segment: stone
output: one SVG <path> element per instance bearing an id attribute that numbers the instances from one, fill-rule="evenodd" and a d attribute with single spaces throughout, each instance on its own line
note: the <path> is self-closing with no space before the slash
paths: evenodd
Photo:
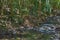
<path id="1" fill-rule="evenodd" d="M 52 24 L 43 24 L 39 29 L 40 32 L 50 33 L 54 33 L 55 31 L 55 26 Z"/>

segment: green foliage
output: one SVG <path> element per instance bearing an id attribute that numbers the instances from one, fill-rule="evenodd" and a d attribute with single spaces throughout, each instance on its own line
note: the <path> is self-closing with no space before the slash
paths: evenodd
<path id="1" fill-rule="evenodd" d="M 24 19 L 26 15 L 27 17 L 32 17 L 30 19 L 33 19 L 32 21 L 34 21 L 34 20 L 36 21 L 37 24 L 39 24 L 41 21 L 42 20 L 42 22 L 44 22 L 46 18 L 46 17 L 51 16 L 53 14 L 54 15 L 52 10 L 55 10 L 55 9 L 60 9 L 60 0 L 10 0 L 8 1 L 8 0 L 3 0 L 4 1 L 0 0 L 0 15 L 7 16 L 6 18 L 5 17 L 3 18 L 1 17 L 3 20 L 6 20 L 9 19 L 10 20 L 11 19 L 11 22 L 14 24 L 17 22 L 17 24 L 23 24 L 24 23 Z M 35 23 L 32 22 L 34 25 Z M 37 20 L 35 20 L 36 18 Z M 35 18 L 35 19 L 32 18 Z M 8 9 L 8 8 L 10 8 Z M 8 11 L 9 10 L 9 11 Z M 57 13 L 56 13 L 57 14 Z"/>
<path id="2" fill-rule="evenodd" d="M 25 18 L 27 15 L 28 19 L 31 19 L 29 21 L 31 21 L 32 20 L 32 22 L 31 23 L 34 24 L 35 26 L 36 24 L 39 26 L 40 25 L 39 23 L 43 22 L 42 23 L 46 21 L 46 17 L 50 16 L 55 14 L 53 14 L 53 11 L 52 10 L 57 10 L 58 9 L 60 10 L 60 0 L 0 0 L 0 30 L 2 28 L 3 29 L 7 27 L 6 25 L 7 23 L 6 22 L 10 21 L 11 22 L 11 26 L 13 26 L 13 27 L 19 27 L 20 25 L 24 25 Z M 36 34 L 33 33 L 33 34 L 30 35 L 30 34 L 27 34 L 27 36 L 26 37 L 31 37 L 32 38 L 32 40 L 35 39 L 33 38 L 34 37 L 33 34 L 36 35 Z M 48 40 L 49 37 L 51 36 L 48 37 L 48 35 L 43 36 L 44 38 L 43 40 Z M 35 21 L 34 23 L 33 21 Z M 9 8 L 9 9 L 6 9 Z M 57 14 L 57 13 L 56 13 Z M 4 16 L 4 17 L 3 16 Z M 39 25 L 38 25 L 39 24 Z M 32 36 L 31 35 L 32 35 Z M 47 36 L 47 37 L 46 36 Z M 45 38 L 46 37 L 46 38 Z"/>

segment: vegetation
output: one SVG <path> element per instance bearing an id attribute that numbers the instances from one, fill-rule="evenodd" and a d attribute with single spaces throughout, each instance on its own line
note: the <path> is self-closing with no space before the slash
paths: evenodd
<path id="1" fill-rule="evenodd" d="M 33 26 L 34 27 L 34 26 L 40 26 L 41 23 L 44 23 L 47 20 L 47 17 L 56 16 L 56 15 L 59 15 L 58 10 L 60 10 L 60 0 L 0 0 L 0 30 L 2 28 L 2 29 L 8 29 L 11 28 L 11 29 L 14 29 L 15 27 L 17 28 L 17 27 L 19 27 L 23 25 L 23 26 L 28 26 L 29 25 L 29 26 Z M 35 39 L 32 39 L 32 40 L 35 40 Z M 48 40 L 47 38 L 46 40 Z M 30 34 L 33 35 L 33 34 Z M 30 35 L 29 36 L 31 37 Z M 45 40 L 43 39 L 43 40 Z M 48 37 L 47 37 L 48 38 Z"/>

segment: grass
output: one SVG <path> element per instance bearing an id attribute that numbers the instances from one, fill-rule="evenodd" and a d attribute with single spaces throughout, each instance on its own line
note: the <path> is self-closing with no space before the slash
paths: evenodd
<path id="1" fill-rule="evenodd" d="M 11 28 L 11 29 L 15 27 L 19 27 L 23 25 L 24 27 L 29 24 L 29 26 L 40 26 L 40 23 L 44 23 L 47 20 L 46 18 L 50 16 L 54 16 L 57 15 L 57 12 L 53 12 L 54 10 L 57 10 L 58 9 L 60 10 L 60 0 L 47 0 L 47 1 L 46 0 L 0 0 L 0 29 L 8 29 L 8 28 Z M 43 35 L 40 33 L 32 31 L 26 32 L 26 34 L 23 37 L 24 40 L 26 39 L 26 40 L 37 40 L 37 39 L 48 40 L 50 37 L 50 36 L 45 34 L 45 35 L 44 34 Z M 28 22 L 27 23 L 24 23 L 25 22 L 25 20 L 28 20 Z M 16 40 L 20 40 L 18 38 Z M 9 25 L 11 25 L 9 26 Z M 47 4 L 46 4 L 47 3 Z M 9 11 L 8 10 L 9 10 Z M 53 10 L 53 11 L 52 10 Z M 24 38 L 25 38 L 25 39 Z M 12 40 L 12 39 L 11 40 Z"/>

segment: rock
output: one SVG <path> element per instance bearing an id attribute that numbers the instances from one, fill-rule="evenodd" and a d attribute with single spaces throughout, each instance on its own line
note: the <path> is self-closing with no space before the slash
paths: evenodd
<path id="1" fill-rule="evenodd" d="M 56 24 L 60 24 L 60 16 L 55 16 L 51 17 L 48 17 L 46 23 Z"/>
<path id="2" fill-rule="evenodd" d="M 40 32 L 47 33 L 54 33 L 55 31 L 55 26 L 52 24 L 43 24 L 39 29 Z"/>

